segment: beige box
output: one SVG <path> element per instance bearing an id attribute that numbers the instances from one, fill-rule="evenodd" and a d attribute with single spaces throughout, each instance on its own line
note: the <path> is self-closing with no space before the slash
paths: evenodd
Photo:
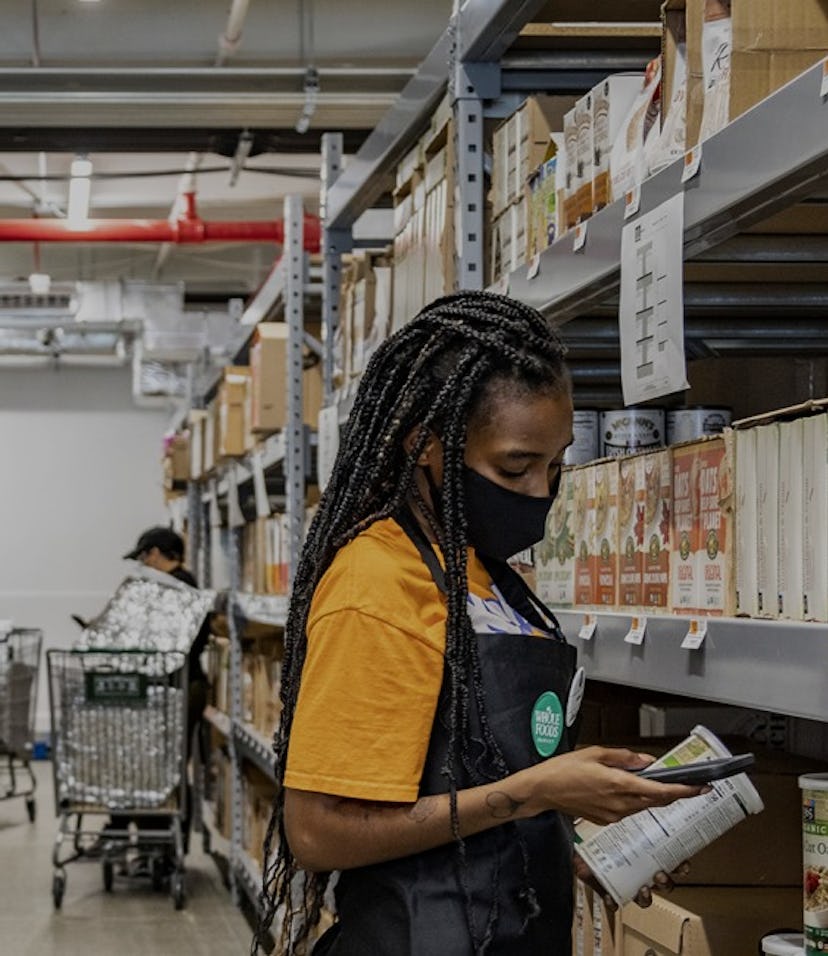
<path id="1" fill-rule="evenodd" d="M 779 460 L 778 559 L 778 610 L 780 617 L 802 621 L 804 616 L 803 603 L 803 510 L 804 418 L 779 423 Z"/>
<path id="2" fill-rule="evenodd" d="M 592 901 L 591 921 L 592 925 L 592 956 L 616 956 L 616 950 L 618 934 L 618 913 L 607 908 L 602 896 L 597 893 L 591 893 Z"/>
<path id="3" fill-rule="evenodd" d="M 592 923 L 592 903 L 593 891 L 577 878 L 574 880 L 573 901 L 574 909 L 572 935 L 572 956 L 592 956 L 593 952 Z"/>
<path id="4" fill-rule="evenodd" d="M 731 15 L 731 0 L 705 0 L 701 40 L 701 51 L 704 97 L 699 137 L 702 141 L 718 132 L 729 122 L 729 108 L 731 84 L 732 22 Z"/>
<path id="5" fill-rule="evenodd" d="M 823 413 L 804 419 L 803 430 L 803 614 L 806 620 L 828 621 L 828 416 Z"/>
<path id="6" fill-rule="evenodd" d="M 208 416 L 206 410 L 197 409 L 189 411 L 188 420 L 188 425 L 190 432 L 190 477 L 195 480 L 201 478 L 204 473 L 204 447 L 206 424 Z"/>
<path id="7" fill-rule="evenodd" d="M 577 130 L 577 162 L 576 199 L 579 221 L 584 221 L 592 215 L 594 206 L 593 197 L 594 163 L 593 108 L 593 99 L 591 91 L 579 99 L 575 106 L 575 122 Z"/>
<path id="8" fill-rule="evenodd" d="M 618 527 L 619 531 L 618 555 L 619 567 L 619 594 L 618 603 L 620 608 L 639 609 L 643 602 L 643 537 L 645 489 L 643 455 L 619 459 Z"/>
<path id="9" fill-rule="evenodd" d="M 287 354 L 289 329 L 285 323 L 262 323 L 257 328 L 250 355 L 252 399 L 252 432 L 267 434 L 283 429 L 287 416 Z M 303 419 L 305 424 L 313 428 L 317 427 L 322 398 L 322 379 L 321 366 L 317 363 L 303 369 L 302 381 L 303 393 Z"/>
<path id="10" fill-rule="evenodd" d="M 594 588 L 594 602 L 600 610 L 614 610 L 618 604 L 618 510 L 619 466 L 617 457 L 594 465 L 594 528 L 592 553 Z"/>
<path id="11" fill-rule="evenodd" d="M 642 554 L 642 603 L 645 609 L 667 610 L 670 598 L 670 522 L 672 507 L 672 461 L 670 448 L 642 455 L 645 488 L 644 503 Z"/>
<path id="12" fill-rule="evenodd" d="M 218 460 L 243 455 L 249 446 L 248 437 L 250 430 L 247 414 L 250 407 L 248 400 L 248 390 L 250 386 L 250 371 L 248 367 L 228 366 L 223 371 L 223 379 L 219 387 L 217 400 L 218 412 L 218 430 L 216 438 L 216 455 Z"/>
<path id="13" fill-rule="evenodd" d="M 688 87 L 686 22 L 685 0 L 667 0 L 662 6 L 662 72 L 661 127 L 660 135 L 648 159 L 648 164 L 651 175 L 684 155 L 686 144 L 687 91 Z"/>
<path id="14" fill-rule="evenodd" d="M 673 507 L 672 511 L 670 577 L 671 581 L 670 610 L 675 613 L 693 615 L 700 607 L 700 591 L 697 566 L 697 555 L 699 548 L 699 498 L 697 484 L 697 443 L 673 447 Z"/>
<path id="15" fill-rule="evenodd" d="M 576 120 L 576 111 L 574 107 L 565 114 L 563 131 L 564 135 L 564 142 L 566 175 L 564 193 L 564 211 L 567 231 L 577 225 L 578 219 L 578 131 Z"/>
<path id="16" fill-rule="evenodd" d="M 592 123 L 594 150 L 593 199 L 594 209 L 599 210 L 617 198 L 612 193 L 609 165 L 612 145 L 641 88 L 643 78 L 641 73 L 619 73 L 608 77 L 592 90 Z"/>
<path id="17" fill-rule="evenodd" d="M 548 515 L 544 540 L 535 549 L 535 563 L 537 594 L 552 609 L 573 607 L 574 601 L 574 565 L 573 498 L 574 485 L 571 471 L 567 470 L 562 473 L 559 492 Z"/>
<path id="18" fill-rule="evenodd" d="M 644 909 L 630 903 L 620 911 L 617 956 L 756 956 L 761 937 L 781 927 L 801 925 L 802 913 L 801 888 L 718 887 L 679 887 L 668 897 L 655 895 L 651 906 Z"/>
<path id="19" fill-rule="evenodd" d="M 757 518 L 758 508 L 756 462 L 757 431 L 753 428 L 735 430 L 735 553 L 736 575 L 736 612 L 741 615 L 758 616 L 758 593 Z"/>
<path id="20" fill-rule="evenodd" d="M 757 542 L 757 613 L 763 617 L 778 618 L 778 543 L 779 507 L 779 422 L 757 426 L 756 444 Z"/>
<path id="21" fill-rule="evenodd" d="M 204 426 L 203 457 L 203 475 L 210 475 L 215 469 L 217 462 L 218 430 L 219 425 L 218 418 L 218 403 L 214 401 L 207 406 L 207 416 Z"/>
<path id="22" fill-rule="evenodd" d="M 699 587 L 699 612 L 709 615 L 734 615 L 736 608 L 735 571 L 733 553 L 733 472 L 732 431 L 725 436 L 709 438 L 698 443 L 696 453 L 699 527 L 696 558 Z"/>

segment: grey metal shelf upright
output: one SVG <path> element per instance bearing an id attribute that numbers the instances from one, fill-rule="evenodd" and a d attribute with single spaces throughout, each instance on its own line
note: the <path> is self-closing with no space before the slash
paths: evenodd
<path id="1" fill-rule="evenodd" d="M 275 318 L 281 312 L 288 327 L 288 344 L 285 377 L 287 392 L 287 423 L 283 431 L 265 440 L 261 460 L 265 470 L 283 467 L 290 541 L 289 586 L 293 581 L 303 533 L 307 451 L 303 411 L 303 350 L 309 340 L 304 327 L 304 294 L 320 292 L 318 283 L 311 283 L 309 261 L 303 247 L 303 209 L 301 197 L 288 196 L 284 204 L 285 238 L 281 260 L 243 318 L 249 338 L 258 322 Z M 229 587 L 226 593 L 226 610 L 230 640 L 230 715 L 223 715 L 209 708 L 206 717 L 226 738 L 232 773 L 231 837 L 228 846 L 231 895 L 237 903 L 242 892 L 256 908 L 262 878 L 258 867 L 242 846 L 242 762 L 248 761 L 275 782 L 273 759 L 270 742 L 243 721 L 241 636 L 246 619 L 256 619 L 279 627 L 285 624 L 288 597 L 241 593 L 241 529 L 243 520 L 237 509 L 227 506 L 228 524 L 237 515 L 228 533 Z M 208 547 L 216 547 L 215 534 L 205 535 L 205 508 L 214 492 L 204 492 L 203 483 L 192 482 L 188 491 L 193 541 L 201 566 L 210 567 Z M 235 493 L 240 485 L 252 479 L 252 464 L 245 459 L 228 462 L 214 480 L 216 496 L 223 498 Z M 209 808 L 203 815 L 208 829 L 214 822 Z M 219 838 L 216 844 L 227 844 Z"/>
<path id="2" fill-rule="evenodd" d="M 464 288 L 482 288 L 482 211 L 485 205 L 482 119 L 518 107 L 524 91 L 555 88 L 585 91 L 610 72 L 637 67 L 633 59 L 623 63 L 615 56 L 568 64 L 564 56 L 554 60 L 554 71 L 546 75 L 507 51 L 522 28 L 543 7 L 543 3 L 483 0 L 464 4 L 385 117 L 343 171 L 341 134 L 329 133 L 323 139 L 321 204 L 323 236 L 323 323 L 325 331 L 326 403 L 337 402 L 342 422 L 354 397 L 352 387 L 335 396 L 332 387 L 332 342 L 338 319 L 340 255 L 351 250 L 353 224 L 388 188 L 393 168 L 413 143 L 445 90 L 449 90 L 455 118 L 460 248 L 457 273 Z M 706 640 L 696 652 L 680 649 L 690 622 L 677 616 L 649 617 L 648 636 L 640 647 L 624 641 L 631 617 L 619 614 L 598 614 L 598 626 L 590 642 L 576 640 L 585 612 L 569 611 L 560 614 L 566 631 L 579 644 L 580 658 L 593 678 L 752 707 L 793 716 L 826 720 L 828 697 L 814 662 L 828 657 L 828 625 L 784 621 L 710 618 Z M 828 99 L 820 93 L 824 67 L 820 63 L 702 143 L 700 173 L 682 183 L 683 161 L 676 162 L 641 185 L 639 215 L 684 191 L 684 259 L 714 257 L 723 242 L 741 242 L 740 231 L 801 200 L 828 182 Z M 508 294 L 534 306 L 558 323 L 568 322 L 604 300 L 618 287 L 624 202 L 616 201 L 588 220 L 584 248 L 576 253 L 569 233 L 540 255 L 536 274 L 530 279 L 528 266 L 509 275 Z"/>

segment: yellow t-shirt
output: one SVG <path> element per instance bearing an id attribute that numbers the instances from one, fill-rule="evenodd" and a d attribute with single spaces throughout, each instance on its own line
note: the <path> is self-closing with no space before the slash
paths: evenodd
<path id="1" fill-rule="evenodd" d="M 285 779 L 286 787 L 360 799 L 399 802 L 416 801 L 442 680 L 447 605 L 414 544 L 392 518 L 377 522 L 338 552 L 314 593 L 308 620 L 308 648 L 290 740 Z M 469 553 L 469 610 L 476 631 L 526 632 L 528 625 L 502 601 L 472 549 Z"/>

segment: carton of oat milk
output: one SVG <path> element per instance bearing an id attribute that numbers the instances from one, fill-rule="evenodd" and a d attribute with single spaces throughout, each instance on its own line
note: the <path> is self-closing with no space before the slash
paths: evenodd
<path id="1" fill-rule="evenodd" d="M 704 795 L 677 801 L 666 807 L 647 809 L 602 828 L 582 820 L 576 826 L 576 849 L 603 887 L 619 906 L 631 901 L 642 887 L 650 885 L 655 874 L 660 871 L 669 873 L 744 819 L 765 809 L 761 798 L 745 773 L 711 783 L 712 790 Z M 687 738 L 658 760 L 653 766 L 676 766 L 730 755 L 729 751 L 713 733 L 703 726 L 697 726 Z"/>
<path id="2" fill-rule="evenodd" d="M 677 446 L 673 450 L 673 512 L 671 532 L 671 556 L 670 565 L 671 587 L 670 608 L 675 614 L 695 614 L 700 604 L 699 584 L 697 572 L 697 555 L 699 548 L 699 509 L 697 471 L 697 457 L 698 443 L 694 442 Z"/>
<path id="3" fill-rule="evenodd" d="M 639 609 L 643 603 L 642 590 L 642 575 L 645 489 L 643 455 L 619 459 L 618 523 L 619 608 Z"/>
<path id="4" fill-rule="evenodd" d="M 613 458 L 594 464 L 594 522 L 592 559 L 594 565 L 595 605 L 604 610 L 611 610 L 617 607 L 618 601 L 618 480 L 619 472 L 618 459 Z"/>
<path id="5" fill-rule="evenodd" d="M 552 609 L 573 607 L 574 599 L 574 558 L 575 552 L 573 526 L 573 479 L 571 470 L 563 470 L 561 477 L 560 488 L 547 518 L 545 538 L 535 549 L 536 584 L 538 597 Z"/>
<path id="6" fill-rule="evenodd" d="M 724 437 L 716 437 L 701 441 L 697 446 L 696 459 L 699 510 L 698 525 L 697 576 L 699 584 L 699 612 L 709 615 L 733 615 L 735 610 L 735 587 L 733 553 L 733 529 L 732 499 L 733 491 L 732 454 L 733 433 L 729 431 Z"/>
<path id="7" fill-rule="evenodd" d="M 642 455 L 644 478 L 644 512 L 642 550 L 642 603 L 645 608 L 652 608 L 664 611 L 668 608 L 670 588 L 670 532 L 672 508 L 672 461 L 670 448 Z"/>

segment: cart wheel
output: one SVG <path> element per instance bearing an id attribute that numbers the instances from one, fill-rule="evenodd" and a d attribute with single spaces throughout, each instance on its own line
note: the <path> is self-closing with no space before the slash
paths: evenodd
<path id="1" fill-rule="evenodd" d="M 26 799 L 26 807 L 28 815 L 30 822 L 34 823 L 36 818 L 36 803 L 34 797 L 30 797 Z"/>
<path id="2" fill-rule="evenodd" d="M 65 890 L 66 879 L 64 873 L 56 872 L 53 876 L 52 893 L 54 906 L 57 910 L 61 909 L 62 902 Z"/>
<path id="3" fill-rule="evenodd" d="M 114 879 L 114 865 L 112 860 L 106 859 L 103 862 L 103 883 L 105 891 L 108 893 L 112 892 Z"/>
<path id="4" fill-rule="evenodd" d="M 176 871 L 171 878 L 171 888 L 175 911 L 183 910 L 185 898 L 183 873 Z"/>
<path id="5" fill-rule="evenodd" d="M 210 832 L 205 825 L 202 831 L 202 848 L 205 855 L 210 855 L 212 848 L 212 844 Z"/>

